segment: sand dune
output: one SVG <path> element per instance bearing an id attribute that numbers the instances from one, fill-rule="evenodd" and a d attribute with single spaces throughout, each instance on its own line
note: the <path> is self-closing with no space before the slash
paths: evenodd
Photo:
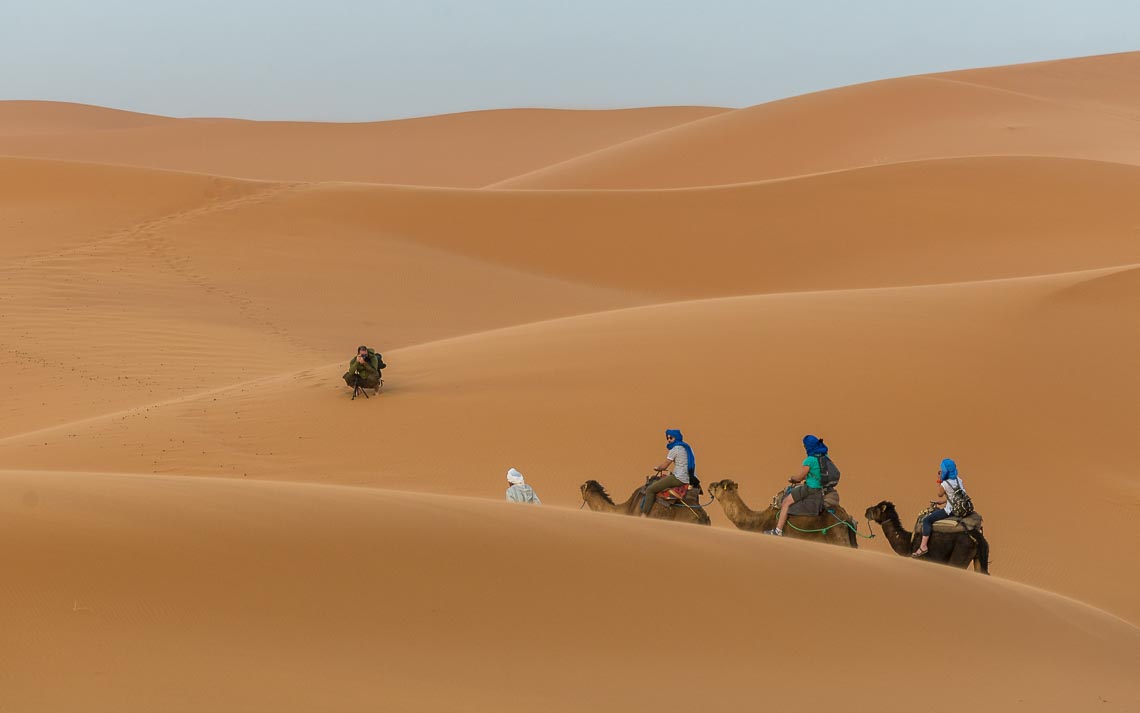
<path id="1" fill-rule="evenodd" d="M 435 191 L 365 187 L 320 189 L 296 196 L 297 207 L 281 211 L 289 217 L 334 210 L 343 220 L 408 237 L 445 249 L 579 282 L 651 292 L 671 299 L 764 292 L 923 284 L 1029 275 L 1140 262 L 1136 230 L 1140 216 L 1134 197 L 1140 189 L 1140 167 L 1084 161 L 1026 158 L 980 158 L 906 163 L 779 181 L 679 191 Z M 668 277 L 678 262 L 683 266 L 683 277 Z"/>
<path id="2" fill-rule="evenodd" d="M 510 324 L 645 302 L 633 291 L 583 285 L 467 257 L 356 226 L 333 205 L 306 215 L 274 211 L 307 187 L 299 184 L 251 182 L 150 170 L 25 159 L 1 159 L 0 164 L 0 228 L 5 231 L 0 269 L 0 367 L 6 374 L 0 393 L 13 408 L 0 412 L 0 433 L 30 429 L 139 405 L 344 357 L 362 340 L 386 349 Z"/>
<path id="3" fill-rule="evenodd" d="M 1140 70 L 1140 51 L 1016 65 L 984 68 L 931 75 L 1003 89 L 1017 94 L 1036 97 L 1115 115 L 1140 119 L 1140 96 L 1136 91 L 1132 80 Z"/>
<path id="4" fill-rule="evenodd" d="M 82 106 L 0 101 L 0 155 L 75 160 L 197 172 L 256 179 L 294 181 L 342 181 L 478 187 L 633 138 L 725 111 L 707 107 L 664 107 L 610 111 L 518 110 L 485 111 L 396 121 L 361 123 L 263 122 L 222 119 L 168 119 Z"/>
<path id="5" fill-rule="evenodd" d="M 79 132 L 92 132 L 131 129 L 172 123 L 176 121 L 172 118 L 75 103 L 19 100 L 0 100 L 0 137 L 6 140 L 15 137 L 51 136 L 56 139 L 63 135 Z"/>
<path id="6" fill-rule="evenodd" d="M 481 710 L 732 710 L 753 705 L 790 706 L 802 701 L 804 688 L 786 683 L 802 674 L 805 658 L 828 680 L 826 698 L 850 711 L 880 711 L 885 690 L 895 706 L 950 711 L 962 703 L 931 699 L 930 676 L 920 673 L 924 650 L 932 670 L 945 654 L 925 642 L 939 601 L 953 601 L 976 633 L 966 651 L 972 695 L 987 709 L 1128 711 L 1140 702 L 1134 676 L 1140 629 L 1085 605 L 1023 586 L 890 558 L 720 531 L 465 499 L 355 489 L 102 475 L 5 472 L 0 478 L 0 532 L 24 544 L 1 555 L 10 577 L 0 618 L 10 643 L 0 654 L 4 705 L 20 710 L 75 710 L 92 704 L 119 711 L 230 709 L 348 711 L 377 705 L 408 711 Z M 652 684 L 664 662 L 681 661 L 693 679 Z M 889 666 L 903 648 L 914 652 L 915 666 Z M 829 656 L 807 653 L 822 646 Z"/>
<path id="7" fill-rule="evenodd" d="M 778 182 L 674 192 L 496 192 L 323 184 L 255 182 L 65 162 L 5 158 L 0 163 L 8 230 L 0 291 L 8 329 L 0 341 L 0 362 L 12 377 L 3 392 L 15 407 L 0 419 L 0 434 L 11 434 L 337 360 L 362 340 L 387 350 L 496 327 L 667 300 L 754 293 L 904 285 L 1026 275 L 1140 262 L 1135 232 L 1140 169 L 1123 165 L 1039 159 L 977 159 L 906 164 Z M 83 358 L 67 372 L 83 389 L 59 388 L 60 371 L 77 348 Z M 687 265 L 684 281 L 661 279 L 680 254 Z"/>
<path id="8" fill-rule="evenodd" d="M 495 184 L 504 188 L 665 188 L 735 183 L 905 161 L 968 156 L 1018 155 L 1047 156 L 1140 163 L 1140 125 L 1136 120 L 1135 78 L 1140 70 L 1140 53 L 884 80 L 805 95 L 722 114 L 620 144 Z M 1024 85 L 1026 93 L 1010 89 Z"/>
<path id="9" fill-rule="evenodd" d="M 501 471 L 514 464 L 529 474 L 548 502 L 576 506 L 580 482 L 594 476 L 623 497 L 659 457 L 661 429 L 680 424 L 698 446 L 704 478 L 735 477 L 759 507 L 796 465 L 799 435 L 819 431 L 830 439 L 845 473 L 845 500 L 854 511 L 888 498 L 913 515 L 931 495 L 937 462 L 947 454 L 960 459 L 993 541 L 996 573 L 1084 599 L 1134 620 L 1140 617 L 1130 579 L 1105 581 L 1094 574 L 1112 567 L 1119 553 L 1100 545 L 1108 538 L 1129 550 L 1140 542 L 1127 517 L 1098 517 L 1102 511 L 1126 513 L 1135 507 L 1136 491 L 1116 469 L 1090 467 L 1087 454 L 1099 444 L 1127 442 L 1139 414 L 1140 386 L 1117 377 L 1140 357 L 1140 346 L 1120 339 L 1116 297 L 1088 292 L 1107 272 L 934 287 L 777 295 L 661 305 L 546 322 L 399 350 L 388 355 L 391 383 L 382 398 L 349 405 L 337 364 L 0 441 L 0 457 L 12 467 L 215 475 L 359 484 L 465 495 L 497 496 Z M 1097 491 L 1097 502 L 1074 504 L 1070 483 Z M 1074 521 L 1041 525 L 1042 513 L 1069 512 Z M 1123 289 L 1137 300 L 1140 282 L 1131 281 Z M 672 346 L 670 333 L 684 334 L 683 347 Z M 584 462 L 570 454 L 588 443 Z M 1076 524 L 1095 517 L 1094 529 Z"/>
<path id="10" fill-rule="evenodd" d="M 176 119 L 52 102 L 0 102 L 0 473 L 0 561 L 8 575 L 0 592 L 0 710 L 110 710 L 407 710 L 731 710 L 805 704 L 804 671 L 826 666 L 825 701 L 846 710 L 1133 710 L 1139 706 L 1140 605 L 1135 595 L 1140 487 L 1127 451 L 1140 415 L 1140 324 L 1140 111 L 1134 81 L 1140 53 L 886 80 L 739 110 L 664 108 L 610 112 L 514 110 L 363 124 Z M 883 499 L 895 501 L 907 526 L 932 494 L 938 459 L 955 456 L 986 522 L 993 578 L 897 558 L 880 536 L 849 552 L 736 532 L 715 504 L 709 529 L 575 512 L 581 482 L 595 477 L 623 498 L 662 456 L 662 428 L 684 428 L 706 482 L 731 476 L 751 505 L 761 508 L 802 459 L 801 435 L 823 434 L 843 469 L 843 502 L 854 514 Z M 359 342 L 381 347 L 390 366 L 385 394 L 352 402 L 338 375 Z M 534 509 L 499 502 L 508 465 L 523 470 L 546 504 Z M 970 672 L 971 701 L 942 696 L 934 671 L 950 659 Z M 644 681 L 679 660 L 691 676 L 649 689 Z M 890 665 L 908 649 L 929 664 Z"/>

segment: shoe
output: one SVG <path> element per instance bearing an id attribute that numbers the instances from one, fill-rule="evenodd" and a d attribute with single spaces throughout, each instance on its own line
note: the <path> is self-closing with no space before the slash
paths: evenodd
<path id="1" fill-rule="evenodd" d="M 766 530 L 761 533 L 767 535 L 778 536 L 782 536 L 782 532 L 778 530 L 774 529 L 769 529 L 771 530 Z"/>
<path id="2" fill-rule="evenodd" d="M 912 558 L 922 558 L 928 555 L 929 551 L 928 549 L 920 549 L 911 554 Z"/>

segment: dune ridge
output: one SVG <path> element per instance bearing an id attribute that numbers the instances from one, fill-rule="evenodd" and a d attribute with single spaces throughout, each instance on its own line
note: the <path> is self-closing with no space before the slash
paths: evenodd
<path id="1" fill-rule="evenodd" d="M 493 188 L 659 188 L 725 184 L 933 158 L 1010 155 L 1092 159 L 1138 163 L 1140 130 L 1131 83 L 1140 66 L 1140 52 L 1116 55 L 890 79 L 813 93 L 733 111 L 625 142 L 494 184 Z M 1029 84 L 1031 93 L 1015 91 L 1015 87 Z M 1082 82 L 1093 75 L 1092 91 Z"/>
<path id="2" fill-rule="evenodd" d="M 380 122 L 336 123 L 152 117 L 81 105 L 0 101 L 0 155 L 75 160 L 276 181 L 344 181 L 477 187 L 636 136 L 724 111 L 714 107 L 659 107 L 640 109 L 593 111 L 530 109 L 493 110 Z"/>

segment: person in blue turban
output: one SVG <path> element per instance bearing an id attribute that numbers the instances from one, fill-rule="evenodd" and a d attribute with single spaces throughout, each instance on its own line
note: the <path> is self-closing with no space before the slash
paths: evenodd
<path id="1" fill-rule="evenodd" d="M 641 515 L 648 516 L 659 492 L 685 485 L 691 485 L 695 480 L 695 457 L 691 447 L 684 440 L 683 435 L 679 429 L 666 429 L 665 434 L 666 438 L 667 458 L 664 462 L 653 468 L 658 475 L 647 487 L 645 496 L 641 504 Z"/>
<path id="2" fill-rule="evenodd" d="M 781 503 L 780 513 L 776 527 L 770 530 L 766 530 L 763 534 L 782 536 L 789 514 L 789 510 L 793 504 L 820 493 L 822 485 L 821 480 L 821 458 L 828 456 L 828 448 L 822 439 L 810 434 L 803 437 L 802 442 L 805 450 L 806 456 L 802 463 L 801 471 L 787 480 L 791 485 Z"/>
<path id="3" fill-rule="evenodd" d="M 922 538 L 918 548 L 911 557 L 920 558 L 928 555 L 928 546 L 934 523 L 942 519 L 953 517 L 954 503 L 960 500 L 969 504 L 964 509 L 972 509 L 972 502 L 966 493 L 962 479 L 958 472 L 958 468 L 954 459 L 946 458 L 940 462 L 938 474 L 938 482 L 939 488 L 936 499 L 929 502 L 936 508 L 922 519 Z"/>

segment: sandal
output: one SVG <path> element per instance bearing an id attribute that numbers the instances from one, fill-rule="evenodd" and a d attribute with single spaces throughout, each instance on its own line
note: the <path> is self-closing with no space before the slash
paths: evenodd
<path id="1" fill-rule="evenodd" d="M 929 552 L 928 548 L 920 548 L 914 552 L 911 556 L 913 558 L 921 558 L 926 556 Z"/>

